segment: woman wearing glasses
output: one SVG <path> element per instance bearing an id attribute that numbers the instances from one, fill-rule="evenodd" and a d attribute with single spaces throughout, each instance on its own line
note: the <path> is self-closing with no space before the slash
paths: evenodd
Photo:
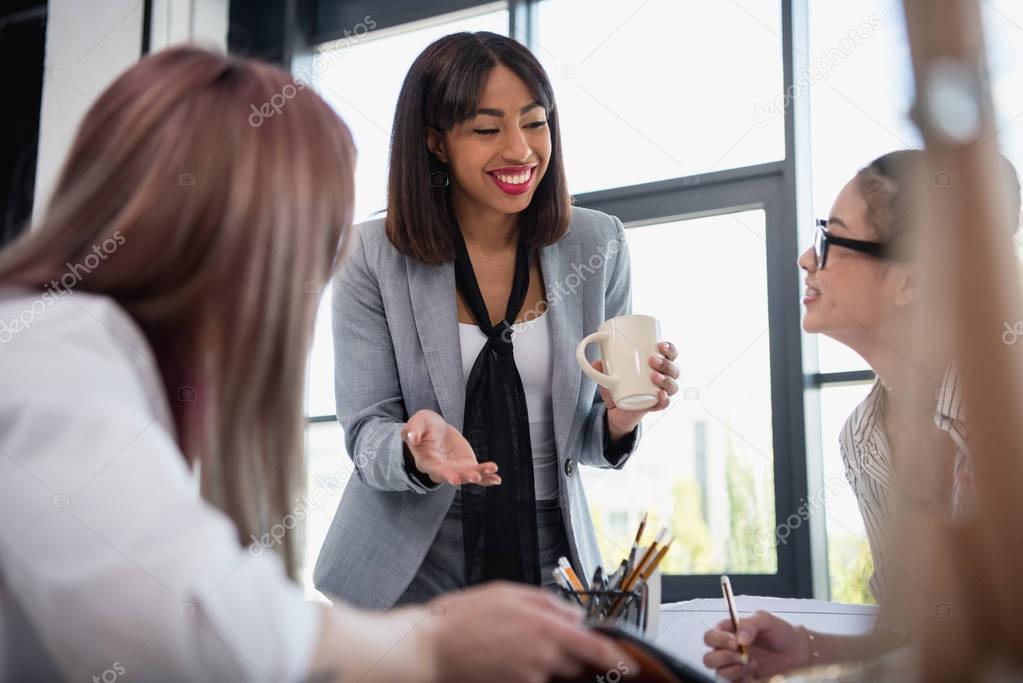
<path id="1" fill-rule="evenodd" d="M 869 586 L 882 611 L 876 631 L 858 637 L 814 632 L 763 611 L 740 621 L 737 637 L 727 620 L 705 634 L 705 643 L 713 649 L 703 658 L 706 665 L 727 680 L 754 680 L 805 666 L 871 658 L 897 647 L 911 627 L 885 611 L 888 574 L 893 571 L 884 561 L 883 533 L 892 526 L 896 499 L 895 478 L 900 480 L 899 497 L 908 494 L 903 484 L 909 483 L 911 502 L 939 514 L 962 516 L 972 492 L 960 392 L 955 371 L 948 365 L 949 351 L 937 340 L 929 340 L 929 357 L 911 362 L 912 335 L 917 323 L 918 270 L 908 251 L 914 237 L 909 226 L 912 205 L 919 197 L 908 189 L 914 172 L 926 163 L 922 151 L 908 150 L 886 154 L 859 171 L 840 191 L 827 220 L 817 220 L 814 247 L 803 254 L 798 262 L 806 274 L 804 330 L 829 336 L 856 351 L 871 367 L 878 378 L 868 396 L 849 417 L 841 433 L 840 448 L 848 480 L 856 496 L 865 525 L 875 567 Z M 921 380 L 938 398 L 930 410 L 909 411 L 905 401 L 889 400 L 893 393 Z M 1014 211 L 996 221 L 998 227 L 1015 233 L 1019 220 L 1019 182 L 1014 169 L 1006 161 L 1008 181 L 1013 187 Z M 903 456 L 911 445 L 924 443 L 934 455 L 933 465 L 922 468 Z M 737 642 L 749 648 L 749 662 L 744 664 L 737 650 Z"/>

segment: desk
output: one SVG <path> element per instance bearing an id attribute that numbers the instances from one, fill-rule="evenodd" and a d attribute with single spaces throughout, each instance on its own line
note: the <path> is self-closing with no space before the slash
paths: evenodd
<path id="1" fill-rule="evenodd" d="M 736 596 L 736 605 L 741 619 L 759 610 L 769 611 L 794 624 L 803 625 L 812 630 L 848 635 L 863 633 L 871 629 L 877 610 L 876 606 L 853 605 L 816 600 L 745 596 Z M 729 616 L 723 598 L 714 598 L 662 604 L 655 643 L 675 656 L 703 671 L 710 673 L 703 665 L 702 659 L 708 648 L 703 642 L 704 632 Z"/>

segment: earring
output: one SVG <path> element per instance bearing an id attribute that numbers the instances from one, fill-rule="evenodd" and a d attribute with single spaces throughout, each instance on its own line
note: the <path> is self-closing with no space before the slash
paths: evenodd
<path id="1" fill-rule="evenodd" d="M 450 183 L 449 178 L 447 173 L 443 171 L 432 171 L 430 174 L 430 184 L 434 187 L 447 187 Z"/>

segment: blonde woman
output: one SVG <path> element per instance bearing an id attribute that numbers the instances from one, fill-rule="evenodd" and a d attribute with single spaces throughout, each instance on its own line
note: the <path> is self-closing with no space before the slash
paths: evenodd
<path id="1" fill-rule="evenodd" d="M 586 664 L 607 670 L 623 659 L 608 643 L 578 628 L 576 615 L 536 590 L 501 585 L 464 593 L 431 606 L 376 614 L 306 602 L 294 582 L 294 536 L 285 537 L 275 553 L 250 554 L 242 545 L 280 520 L 295 500 L 302 475 L 302 381 L 318 298 L 308 284 L 327 282 L 341 261 L 352 210 L 354 150 L 347 128 L 320 99 L 274 67 L 181 47 L 148 57 L 117 79 L 96 101 L 81 126 L 42 222 L 0 254 L 0 671 L 3 680 L 108 680 L 125 674 L 140 680 L 292 680 L 337 673 L 349 680 L 542 680 L 553 674 L 576 675 Z M 285 108 L 256 127 L 246 120 L 251 107 L 284 95 Z"/>

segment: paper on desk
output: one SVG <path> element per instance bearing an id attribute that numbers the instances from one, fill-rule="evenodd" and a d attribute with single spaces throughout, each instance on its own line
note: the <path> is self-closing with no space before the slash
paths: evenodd
<path id="1" fill-rule="evenodd" d="M 877 610 L 876 606 L 856 605 L 809 599 L 782 598 L 736 595 L 736 604 L 740 619 L 759 610 L 769 611 L 794 624 L 803 625 L 813 630 L 841 634 L 854 634 L 866 632 L 872 627 Z M 660 624 L 655 642 L 660 646 L 684 661 L 703 670 L 702 657 L 709 650 L 703 642 L 704 633 L 729 615 L 723 598 L 710 598 L 663 604 L 660 611 Z"/>

